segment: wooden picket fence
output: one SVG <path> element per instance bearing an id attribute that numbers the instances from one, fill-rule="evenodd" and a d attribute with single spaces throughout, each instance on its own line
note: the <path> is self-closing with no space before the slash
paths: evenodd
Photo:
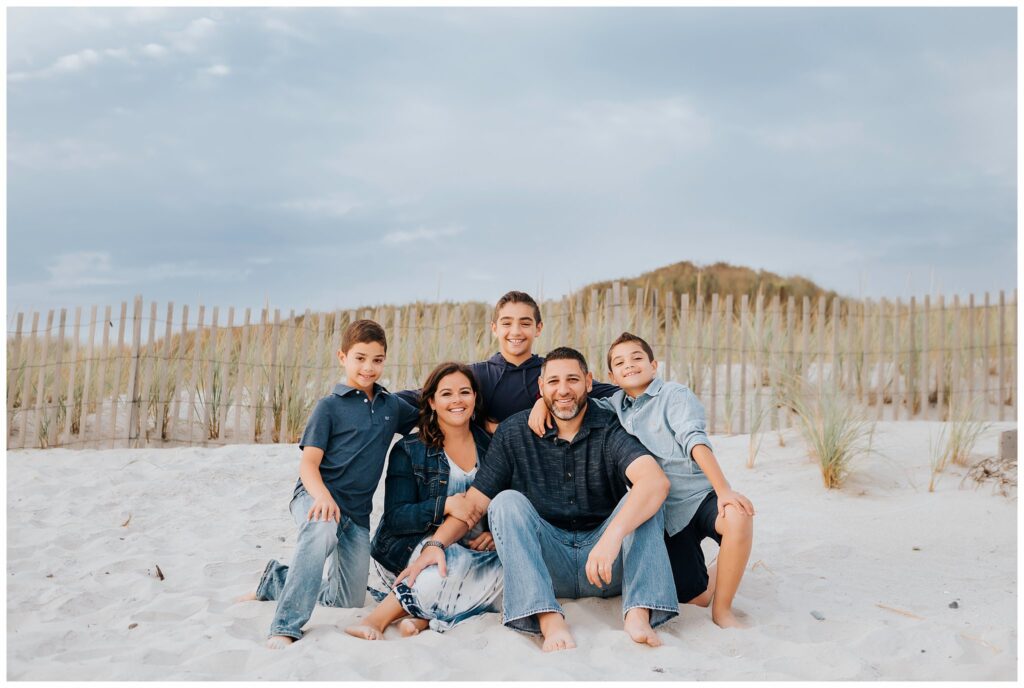
<path id="1" fill-rule="evenodd" d="M 22 313 L 9 317 L 7 353 L 7 448 L 166 446 L 297 441 L 313 404 L 337 382 L 340 374 L 335 354 L 343 328 L 355 319 L 369 316 L 383 325 L 390 339 L 383 384 L 393 390 L 416 388 L 436 364 L 445 360 L 475 361 L 489 357 L 498 349 L 490 333 L 491 306 L 483 303 L 416 304 L 322 313 L 283 313 L 278 309 L 244 310 L 148 304 L 138 295 L 133 302 L 99 308 Z M 538 354 L 564 344 L 582 350 L 598 379 L 607 379 L 605 360 L 608 344 L 625 329 L 644 337 L 654 346 L 662 378 L 687 383 L 704 401 L 711 433 L 740 433 L 789 427 L 794 419 L 781 391 L 799 388 L 804 394 L 830 390 L 862 405 L 868 417 L 882 420 L 947 419 L 954 404 L 969 403 L 975 417 L 993 420 L 1016 419 L 1016 293 L 948 298 L 944 296 L 877 301 L 740 298 L 630 290 L 618 285 L 541 303 L 545 329 L 534 346 Z"/>

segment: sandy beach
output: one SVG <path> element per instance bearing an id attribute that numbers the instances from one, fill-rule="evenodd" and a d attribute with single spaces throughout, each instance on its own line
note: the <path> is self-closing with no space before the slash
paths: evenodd
<path id="1" fill-rule="evenodd" d="M 634 645 L 621 630 L 619 600 L 583 600 L 564 603 L 579 649 L 543 655 L 536 640 L 502 628 L 496 614 L 483 615 L 443 635 L 431 632 L 406 640 L 390 629 L 385 641 L 370 644 L 341 632 L 372 608 L 338 610 L 317 607 L 303 640 L 283 652 L 263 647 L 275 603 L 232 601 L 253 588 L 267 558 L 289 559 L 296 533 L 286 508 L 297 473 L 298 448 L 287 445 L 238 445 L 215 448 L 14 451 L 7 454 L 8 546 L 7 556 L 8 679 L 93 680 L 411 679 L 746 680 L 771 679 L 872 680 L 1014 680 L 1017 676 L 1017 504 L 1015 491 L 1004 497 L 991 482 L 978 485 L 954 465 L 940 475 L 935 492 L 928 492 L 930 446 L 942 426 L 936 422 L 881 422 L 876 429 L 873 455 L 859 460 L 842 490 L 826 491 L 795 430 L 767 434 L 755 467 L 746 468 L 748 436 L 711 436 L 715 451 L 734 487 L 751 498 L 757 509 L 753 553 L 735 603 L 753 626 L 745 630 L 721 630 L 711 622 L 709 610 L 687 607 L 661 630 L 665 645 L 656 649 Z M 995 455 L 999 432 L 1015 424 L 994 423 L 974 450 L 977 458 Z M 383 481 L 375 497 L 374 528 L 383 502 Z M 717 548 L 706 542 L 710 561 Z"/>

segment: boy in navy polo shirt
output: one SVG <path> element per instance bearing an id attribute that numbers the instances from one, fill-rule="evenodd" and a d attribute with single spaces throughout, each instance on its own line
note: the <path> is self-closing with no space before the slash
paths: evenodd
<path id="1" fill-rule="evenodd" d="M 477 421 L 487 432 L 493 434 L 499 423 L 517 412 L 532 408 L 539 395 L 538 382 L 544 358 L 532 353 L 533 341 L 541 334 L 543 327 L 539 305 L 529 294 L 519 291 L 509 291 L 498 300 L 492 313 L 491 330 L 499 344 L 499 351 L 487 360 L 473 363 L 470 367 L 479 386 L 485 418 Z M 601 398 L 610 396 L 618 390 L 616 386 L 594 381 L 590 397 Z M 411 404 L 418 404 L 419 390 L 398 392 L 400 396 Z"/>
<path id="2" fill-rule="evenodd" d="M 346 376 L 345 383 L 336 385 L 332 393 L 318 402 L 308 420 L 299 446 L 302 451 L 297 482 L 289 508 L 299 530 L 290 568 L 272 559 L 266 567 L 255 594 L 247 599 L 278 600 L 267 646 L 281 649 L 302 637 L 301 627 L 308 621 L 317 602 L 332 607 L 362 607 L 364 602 L 370 559 L 369 519 L 373 498 L 394 433 L 407 434 L 415 425 L 418 410 L 376 383 L 382 372 L 387 346 L 384 329 L 372 320 L 359 320 L 346 327 L 337 356 Z M 325 563 L 330 558 L 326 581 L 321 580 Z"/>

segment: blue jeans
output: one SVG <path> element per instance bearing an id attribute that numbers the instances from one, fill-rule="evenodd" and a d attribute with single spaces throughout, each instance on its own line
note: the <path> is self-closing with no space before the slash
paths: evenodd
<path id="1" fill-rule="evenodd" d="M 270 629 L 270 636 L 280 635 L 299 639 L 302 635 L 301 629 L 308 621 L 317 602 L 325 606 L 338 607 L 360 607 L 364 606 L 369 567 L 370 551 L 369 530 L 355 524 L 349 517 L 342 515 L 338 524 L 331 521 L 307 521 L 307 515 L 314 502 L 313 498 L 303 490 L 292 499 L 289 509 L 299 529 L 297 541 L 290 567 L 273 560 L 268 563 L 256 592 L 258 600 L 279 600 Z M 326 581 L 322 578 L 325 562 L 329 562 Z"/>
<path id="2" fill-rule="evenodd" d="M 540 631 L 537 614 L 547 612 L 565 614 L 555 598 L 610 597 L 622 595 L 623 617 L 631 608 L 649 608 L 651 626 L 655 627 L 678 615 L 678 609 L 671 568 L 664 542 L 664 517 L 661 510 L 624 539 L 621 552 L 614 562 L 611 583 L 600 589 L 587 580 L 585 566 L 591 551 L 625 501 L 625 496 L 610 516 L 596 529 L 588 531 L 570 531 L 557 528 L 543 519 L 525 496 L 517 491 L 507 490 L 498 494 L 490 503 L 488 514 L 491 530 L 504 571 L 503 624 L 519 631 L 536 634 Z"/>

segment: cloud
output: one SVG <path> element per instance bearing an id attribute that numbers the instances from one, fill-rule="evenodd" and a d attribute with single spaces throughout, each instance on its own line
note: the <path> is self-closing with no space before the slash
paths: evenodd
<path id="1" fill-rule="evenodd" d="M 341 217 L 347 215 L 353 210 L 361 205 L 358 201 L 345 196 L 325 196 L 327 197 L 298 199 L 291 200 L 278 204 L 279 208 L 286 210 L 314 216 Z"/>
<path id="2" fill-rule="evenodd" d="M 204 74 L 212 76 L 221 77 L 227 76 L 231 74 L 231 68 L 224 64 L 215 64 L 200 71 Z"/>
<path id="3" fill-rule="evenodd" d="M 161 44 L 153 43 L 149 43 L 141 48 L 142 53 L 149 57 L 158 58 L 162 57 L 168 53 L 168 49 Z"/>
<path id="4" fill-rule="evenodd" d="M 170 34 L 169 41 L 172 47 L 176 50 L 183 53 L 193 53 L 197 51 L 202 43 L 215 32 L 217 24 L 206 16 L 192 21 L 181 31 Z"/>
<path id="5" fill-rule="evenodd" d="M 52 289 L 74 289 L 95 286 L 123 284 L 122 280 L 116 278 L 113 271 L 111 257 L 108 252 L 90 251 L 59 254 L 47 265 L 46 270 L 49 275 L 48 285 Z"/>
<path id="6" fill-rule="evenodd" d="M 100 62 L 100 55 L 97 51 L 88 48 L 77 52 L 60 57 L 51 65 L 43 69 L 30 72 L 15 72 L 8 75 L 9 81 L 26 81 L 34 79 L 45 78 L 61 74 L 79 72 Z"/>
<path id="7" fill-rule="evenodd" d="M 27 142 L 12 136 L 8 142 L 8 160 L 10 164 L 36 170 L 63 170 L 98 169 L 122 162 L 125 159 L 122 154 L 104 143 L 70 138 L 42 142 L 32 141 Z"/>
<path id="8" fill-rule="evenodd" d="M 271 33 L 302 41 L 308 43 L 315 43 L 314 38 L 307 33 L 300 30 L 288 23 L 276 17 L 266 17 L 262 23 L 263 29 Z"/>
<path id="9" fill-rule="evenodd" d="M 419 228 L 412 231 L 400 231 L 392 232 L 384 236 L 382 242 L 392 245 L 398 245 L 412 242 L 429 241 L 433 241 L 442 238 L 451 237 L 460 234 L 464 229 L 455 227 L 437 229 Z"/>
<path id="10" fill-rule="evenodd" d="M 657 142 L 661 145 L 665 144 L 688 147 L 702 146 L 710 141 L 710 124 L 688 101 L 681 97 L 672 98 L 643 100 L 633 102 L 595 101 L 576 108 L 567 114 L 567 120 L 578 135 L 594 145 L 603 146 Z"/>

